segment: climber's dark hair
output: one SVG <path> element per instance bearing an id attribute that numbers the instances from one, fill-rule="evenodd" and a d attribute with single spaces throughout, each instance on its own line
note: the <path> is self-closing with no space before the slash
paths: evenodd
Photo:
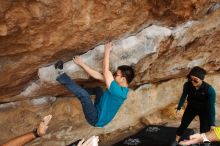
<path id="1" fill-rule="evenodd" d="M 118 69 L 119 70 L 121 71 L 123 77 L 125 77 L 128 84 L 133 80 L 134 76 L 134 70 L 131 66 L 125 65 L 121 65 L 123 66 L 119 66 Z"/>

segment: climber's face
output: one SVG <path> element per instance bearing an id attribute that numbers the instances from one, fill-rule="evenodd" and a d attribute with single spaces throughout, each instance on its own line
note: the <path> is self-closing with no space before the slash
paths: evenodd
<path id="1" fill-rule="evenodd" d="M 122 74 L 121 70 L 116 70 L 118 71 L 114 73 L 114 80 L 120 85 L 126 81 L 125 77 L 122 76 Z"/>

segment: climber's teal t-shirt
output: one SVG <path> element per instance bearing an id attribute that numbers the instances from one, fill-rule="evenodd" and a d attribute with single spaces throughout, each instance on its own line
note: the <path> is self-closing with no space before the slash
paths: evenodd
<path id="1" fill-rule="evenodd" d="M 123 103 L 126 98 L 127 98 L 127 94 L 129 90 L 127 87 L 122 87 L 117 84 L 115 80 L 114 79 L 111 83 L 110 88 L 105 90 L 105 91 L 103 95 L 100 99 L 99 103 L 96 106 L 96 107 L 98 114 L 98 121 L 96 124 L 97 127 L 103 127 L 107 124 L 112 120 Z"/>

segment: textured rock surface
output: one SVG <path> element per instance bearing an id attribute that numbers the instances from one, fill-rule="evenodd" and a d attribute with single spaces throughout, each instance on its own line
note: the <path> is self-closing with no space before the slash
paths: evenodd
<path id="1" fill-rule="evenodd" d="M 130 1 L 124 0 L 103 1 L 97 0 L 88 1 L 84 0 L 61 0 L 45 0 L 27 1 L 29 0 L 20 1 L 6 0 L 8 1 L 0 0 L 0 57 L 0 75 L 5 77 L 0 79 L 1 99 L 9 99 L 13 96 L 19 94 L 29 83 L 37 78 L 37 71 L 39 67 L 53 63 L 56 59 L 70 60 L 73 55 L 84 52 L 103 42 L 116 38 L 134 33 L 141 28 L 153 23 L 163 25 L 174 26 L 189 19 L 194 19 L 199 18 L 208 12 L 208 11 L 218 0 L 209 1 L 205 0 L 193 1 L 195 0 L 171 0 L 167 1 L 159 0 L 154 1 L 150 0 L 143 1 L 141 0 Z"/>
<path id="2" fill-rule="evenodd" d="M 207 81 L 215 87 L 217 94 L 217 125 L 219 121 L 220 73 L 220 62 L 219 58 L 220 52 L 220 5 L 218 0 L 209 1 L 203 0 L 196 1 L 192 0 L 172 0 L 166 1 L 158 0 L 154 1 L 150 0 L 143 1 L 139 0 L 131 1 L 120 0 L 110 1 L 89 1 L 66 0 L 60 1 L 56 0 L 16 1 L 11 0 L 5 1 L 1 0 L 0 5 L 0 88 L 0 102 L 17 101 L 0 105 L 0 144 L 11 138 L 33 129 L 44 115 L 50 114 L 54 116 L 49 128 L 49 133 L 44 138 L 33 141 L 30 145 L 63 146 L 82 137 L 86 138 L 92 135 L 100 135 L 101 145 L 109 145 L 140 128 L 145 124 L 165 123 L 178 126 L 181 117 L 175 117 L 175 107 L 181 94 L 186 75 L 191 68 L 196 65 L 204 67 L 208 72 Z M 113 121 L 103 129 L 90 127 L 85 120 L 79 102 L 76 98 L 62 98 L 73 96 L 55 81 L 56 74 L 52 65 L 57 60 L 62 58 L 65 62 L 65 70 L 71 77 L 88 86 L 101 84 L 87 76 L 88 75 L 71 61 L 73 55 L 81 54 L 84 61 L 97 70 L 101 71 L 103 48 L 102 44 L 109 40 L 113 40 L 114 47 L 111 57 L 111 67 L 113 72 L 118 65 L 125 64 L 134 64 L 136 75 L 132 85 L 135 90 L 130 92 L 128 98 Z M 198 127 L 198 119 L 193 126 Z"/>

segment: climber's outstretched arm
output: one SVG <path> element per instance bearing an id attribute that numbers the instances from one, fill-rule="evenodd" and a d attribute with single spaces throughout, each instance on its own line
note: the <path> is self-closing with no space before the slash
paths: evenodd
<path id="1" fill-rule="evenodd" d="M 103 64 L 103 72 L 106 85 L 109 90 L 110 86 L 111 83 L 114 79 L 113 75 L 110 70 L 109 65 L 110 53 L 112 49 L 112 43 L 110 42 L 105 45 L 105 50 Z"/>
<path id="2" fill-rule="evenodd" d="M 74 62 L 81 67 L 92 77 L 103 82 L 105 81 L 104 78 L 104 76 L 100 73 L 96 71 L 84 63 L 80 57 L 79 56 L 75 56 L 73 59 Z"/>

